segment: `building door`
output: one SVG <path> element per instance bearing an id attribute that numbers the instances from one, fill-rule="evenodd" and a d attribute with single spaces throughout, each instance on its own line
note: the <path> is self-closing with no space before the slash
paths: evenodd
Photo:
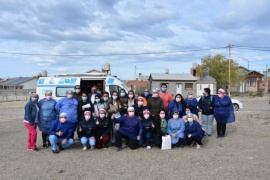
<path id="1" fill-rule="evenodd" d="M 182 94 L 182 84 L 181 83 L 177 83 L 176 86 L 176 94 Z"/>

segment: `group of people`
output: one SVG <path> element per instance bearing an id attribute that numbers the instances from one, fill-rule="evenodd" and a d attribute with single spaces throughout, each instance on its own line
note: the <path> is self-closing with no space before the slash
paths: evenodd
<path id="1" fill-rule="evenodd" d="M 167 84 L 162 84 L 160 90 L 154 89 L 151 95 L 148 89 L 145 89 L 144 93 L 136 98 L 135 93 L 131 90 L 127 93 L 123 88 L 119 92 L 113 91 L 110 98 L 108 92 L 104 92 L 103 94 L 97 93 L 97 88 L 93 86 L 90 93 L 82 92 L 79 85 L 75 85 L 74 92 L 70 90 L 66 92 L 66 97 L 62 98 L 58 102 L 54 100 L 50 91 L 45 92 L 45 98 L 40 100 L 37 94 L 32 94 L 30 100 L 25 106 L 24 124 L 28 131 L 28 142 L 27 149 L 30 150 L 38 151 L 36 144 L 37 138 L 37 125 L 42 134 L 43 148 L 48 148 L 50 145 L 53 153 L 57 153 L 61 150 L 65 149 L 74 144 L 74 134 L 76 131 L 84 150 L 96 148 L 107 148 L 111 140 L 115 143 L 116 150 L 121 152 L 123 140 L 131 149 L 135 149 L 139 147 L 145 147 L 149 150 L 154 145 L 162 147 L 162 136 L 170 136 L 172 145 L 178 147 L 183 148 L 185 144 L 191 146 L 195 145 L 199 149 L 202 144 L 202 139 L 205 135 L 211 136 L 214 116 L 217 121 L 217 137 L 221 138 L 225 136 L 226 128 L 226 122 L 233 121 L 230 115 L 232 104 L 230 99 L 222 88 L 218 90 L 219 95 L 215 98 L 211 95 L 209 87 L 204 89 L 204 94 L 199 101 L 189 92 L 185 100 L 181 94 L 176 94 L 174 98 L 167 90 Z M 198 105 L 202 112 L 202 123 L 200 123 L 198 112 Z"/>

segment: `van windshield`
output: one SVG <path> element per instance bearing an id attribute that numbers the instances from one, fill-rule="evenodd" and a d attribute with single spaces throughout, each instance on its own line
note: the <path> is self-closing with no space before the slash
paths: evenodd
<path id="1" fill-rule="evenodd" d="M 74 88 L 72 87 L 57 87 L 56 90 L 56 97 L 65 97 L 66 96 L 66 92 L 69 90 L 74 90 Z"/>

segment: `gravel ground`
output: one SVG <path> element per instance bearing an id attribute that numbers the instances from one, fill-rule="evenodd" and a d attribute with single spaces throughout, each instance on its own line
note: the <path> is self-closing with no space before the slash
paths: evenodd
<path id="1" fill-rule="evenodd" d="M 270 113 L 269 98 L 237 98 L 243 102 L 245 108 L 236 112 L 236 122 L 227 126 L 227 136 L 223 139 L 217 139 L 215 128 L 213 136 L 209 137 L 203 139 L 203 145 L 201 149 L 186 147 L 182 149 L 175 148 L 171 150 L 163 151 L 155 147 L 151 150 L 147 150 L 143 148 L 135 150 L 131 150 L 127 148 L 120 152 L 115 152 L 114 146 L 104 150 L 92 150 L 82 151 L 82 147 L 77 139 L 74 146 L 57 154 L 53 154 L 50 149 L 41 149 L 42 142 L 40 132 L 38 135 L 38 146 L 41 150 L 37 152 L 26 150 L 27 135 L 27 131 L 22 122 L 23 117 L 25 101 L 21 101 L 0 103 L 0 134 L 1 142 L 0 153 L 1 159 L 0 172 L 0 179 L 269 179 L 270 175 Z"/>

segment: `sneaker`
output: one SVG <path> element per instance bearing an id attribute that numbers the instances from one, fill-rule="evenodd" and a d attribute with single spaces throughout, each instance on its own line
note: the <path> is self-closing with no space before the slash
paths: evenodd
<path id="1" fill-rule="evenodd" d="M 151 148 L 151 146 L 147 146 L 147 149 L 150 150 Z"/>
<path id="2" fill-rule="evenodd" d="M 221 135 L 221 138 L 225 138 L 225 135 Z"/>
<path id="3" fill-rule="evenodd" d="M 202 146 L 198 144 L 196 146 L 197 150 L 198 149 Z"/>
<path id="4" fill-rule="evenodd" d="M 59 150 L 55 149 L 57 150 L 52 150 L 52 153 L 57 154 L 55 153 L 59 153 Z"/>
<path id="5" fill-rule="evenodd" d="M 118 152 L 122 150 L 122 147 L 116 147 L 116 151 Z"/>
<path id="6" fill-rule="evenodd" d="M 39 151 L 38 148 L 35 148 L 31 150 L 38 151 Z"/>
<path id="7" fill-rule="evenodd" d="M 217 138 L 221 138 L 221 135 L 217 135 Z"/>
<path id="8" fill-rule="evenodd" d="M 84 151 L 88 149 L 87 148 L 85 145 L 83 148 Z"/>
<path id="9" fill-rule="evenodd" d="M 64 150 L 64 149 L 61 145 L 61 144 L 58 145 L 59 149 L 60 150 Z"/>
<path id="10" fill-rule="evenodd" d="M 184 144 L 180 144 L 182 145 L 179 145 L 179 148 L 183 149 L 184 148 Z"/>
<path id="11" fill-rule="evenodd" d="M 48 146 L 45 142 L 43 145 L 44 150 L 45 149 L 49 147 Z"/>
<path id="12" fill-rule="evenodd" d="M 94 146 L 91 146 L 91 150 L 94 149 Z"/>
<path id="13" fill-rule="evenodd" d="M 208 134 L 206 135 L 210 137 L 211 135 L 212 134 Z"/>
<path id="14" fill-rule="evenodd" d="M 103 149 L 107 149 L 109 147 L 107 145 L 103 145 Z"/>

